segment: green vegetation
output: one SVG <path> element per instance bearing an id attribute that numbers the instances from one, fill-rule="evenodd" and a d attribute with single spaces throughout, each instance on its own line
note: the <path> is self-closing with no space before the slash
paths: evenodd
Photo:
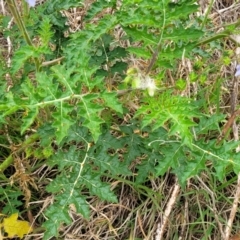
<path id="1" fill-rule="evenodd" d="M 236 129 L 239 112 L 237 108 L 237 79 L 231 66 L 237 59 L 235 49 L 238 45 L 236 37 L 240 20 L 216 27 L 211 19 L 214 1 L 206 7 L 206 14 L 200 14 L 203 9 L 195 0 L 148 0 L 122 1 L 110 0 L 88 1 L 64 0 L 47 1 L 32 8 L 24 1 L 8 0 L 2 14 L 0 26 L 3 33 L 1 48 L 0 81 L 0 149 L 1 213 L 7 216 L 16 213 L 32 224 L 33 232 L 28 234 L 35 239 L 63 239 L 69 234 L 76 239 L 228 239 L 234 222 L 232 234 L 238 231 L 239 215 L 235 217 L 232 191 L 236 191 L 240 164 L 238 133 Z M 239 201 L 237 193 L 234 201 Z M 15 21 L 10 23 L 12 16 Z M 230 67 L 230 71 L 223 72 Z"/>

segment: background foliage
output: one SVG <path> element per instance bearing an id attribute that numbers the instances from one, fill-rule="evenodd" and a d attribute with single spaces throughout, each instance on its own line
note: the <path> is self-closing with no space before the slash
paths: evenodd
<path id="1" fill-rule="evenodd" d="M 91 3 L 71 0 L 65 1 L 47 1 L 40 5 L 29 9 L 25 1 L 19 7 L 11 0 L 7 5 L 17 24 L 12 26 L 11 32 L 7 27 L 9 16 L 2 17 L 2 26 L 4 37 L 10 37 L 13 43 L 12 62 L 9 67 L 3 59 L 1 66 L 0 125 L 2 130 L 1 143 L 1 163 L 0 167 L 2 187 L 1 202 L 4 214 L 13 214 L 31 206 L 31 202 L 51 196 L 51 204 L 45 209 L 41 220 L 36 220 L 38 225 L 44 228 L 43 240 L 58 237 L 62 226 L 71 225 L 74 220 L 69 211 L 90 220 L 92 204 L 90 198 L 97 196 L 103 202 L 119 203 L 119 192 L 122 184 L 132 188 L 138 194 L 152 201 L 152 207 L 160 211 L 158 201 L 162 194 L 153 190 L 148 181 L 168 177 L 181 186 L 184 194 L 188 194 L 187 189 L 188 183 L 208 170 L 215 182 L 223 183 L 230 174 L 238 174 L 240 169 L 239 154 L 235 151 L 240 142 L 232 140 L 231 135 L 222 135 L 222 128 L 226 120 L 226 112 L 220 109 L 223 79 L 218 77 L 210 84 L 207 79 L 210 73 L 217 74 L 221 65 L 229 65 L 233 53 L 225 51 L 221 44 L 222 37 L 228 37 L 237 32 L 238 22 L 223 30 L 222 35 L 210 30 L 211 24 L 206 18 L 198 17 L 199 6 L 195 0 L 181 0 L 174 2 L 169 0 L 155 1 L 96 1 Z M 80 31 L 71 31 L 66 13 L 78 8 L 82 10 Z M 212 52 L 217 48 L 223 49 L 224 58 L 216 65 L 207 64 Z M 178 74 L 179 65 L 189 61 L 193 66 L 190 72 Z M 47 171 L 48 175 L 41 178 L 41 184 L 37 185 L 38 171 Z M 19 17 L 14 11 L 14 7 L 21 9 Z M 215 227 L 208 231 L 209 237 L 214 231 Z M 38 193 L 40 185 L 42 192 Z"/>

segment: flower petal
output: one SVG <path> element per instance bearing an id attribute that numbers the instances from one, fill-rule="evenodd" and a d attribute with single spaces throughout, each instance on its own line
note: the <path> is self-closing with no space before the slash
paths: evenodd
<path id="1" fill-rule="evenodd" d="M 236 66 L 236 70 L 235 77 L 236 77 L 240 76 L 240 65 L 238 65 Z"/>
<path id="2" fill-rule="evenodd" d="M 26 0 L 26 1 L 29 5 L 30 7 L 34 7 L 36 3 L 36 0 Z"/>

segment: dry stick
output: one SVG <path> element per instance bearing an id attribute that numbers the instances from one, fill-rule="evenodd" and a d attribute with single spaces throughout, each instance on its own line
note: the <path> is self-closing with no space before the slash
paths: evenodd
<path id="1" fill-rule="evenodd" d="M 42 67 L 48 66 L 51 65 L 59 64 L 61 61 L 62 60 L 66 57 L 59 57 L 59 58 L 49 61 L 44 62 L 42 63 Z"/>
<path id="2" fill-rule="evenodd" d="M 228 132 L 230 128 L 234 123 L 237 116 L 240 115 L 240 109 L 236 110 L 236 111 L 232 113 L 231 117 L 229 118 L 227 122 L 224 126 L 221 134 L 218 138 L 217 140 L 217 144 L 219 144 L 224 140 L 227 135 Z"/>
<path id="3" fill-rule="evenodd" d="M 225 233 L 225 240 L 228 240 L 231 234 L 231 231 L 234 219 L 237 211 L 239 199 L 240 197 L 240 172 L 238 175 L 237 186 L 237 188 L 234 199 L 232 207 L 228 221 L 226 226 Z M 236 106 L 237 102 L 238 90 L 238 84 L 237 77 L 235 77 L 233 83 L 232 93 L 231 100 L 231 112 L 234 113 Z M 236 123 L 235 118 L 232 124 L 234 137 L 235 142 L 236 141 L 240 140 L 239 139 Z M 236 150 L 239 151 L 239 149 Z"/>
<path id="4" fill-rule="evenodd" d="M 226 226 L 225 233 L 225 240 L 228 240 L 230 236 L 233 222 L 234 219 L 237 211 L 239 198 L 240 198 L 240 172 L 238 175 L 237 186 L 237 188 L 234 199 L 232 207 L 228 221 Z"/>
<path id="5" fill-rule="evenodd" d="M 182 225 L 181 230 L 179 237 L 179 239 L 177 240 L 183 240 L 184 238 L 185 235 L 186 237 L 186 230 L 188 219 L 188 214 L 189 210 L 188 212 L 189 207 L 187 206 L 189 206 L 188 201 L 188 196 L 185 196 L 184 211 L 184 217 Z M 190 189 L 190 180 L 188 180 L 187 183 L 187 189 Z"/>
<path id="6" fill-rule="evenodd" d="M 148 66 L 146 71 L 146 75 L 148 75 L 157 59 L 157 57 L 161 49 L 161 39 L 163 38 L 161 38 L 155 51 L 153 54 L 152 58 Z"/>
<path id="7" fill-rule="evenodd" d="M 8 52 L 7 57 L 7 67 L 10 68 L 11 66 L 11 59 L 12 45 L 11 38 L 9 36 L 5 39 L 7 39 L 7 47 L 8 51 L 6 52 Z M 12 87 L 13 84 L 12 81 L 11 77 L 8 71 L 6 74 L 5 80 L 6 78 L 7 84 L 7 91 L 9 91 L 10 87 Z M 14 20 L 13 16 L 12 19 L 8 22 L 7 29 L 10 31 L 12 24 Z M 5 7 L 4 9 L 4 5 L 5 4 L 1 3 L 2 6 L 3 16 L 6 16 Z"/>
<path id="8" fill-rule="evenodd" d="M 238 92 L 238 82 L 236 76 L 233 81 L 233 83 L 231 95 L 231 116 L 228 120 L 226 124 L 224 126 L 221 134 L 218 138 L 217 143 L 218 144 L 226 137 L 228 132 L 231 127 L 233 128 L 233 132 L 235 141 L 238 141 L 238 132 L 236 128 L 236 122 L 235 120 L 238 115 L 240 115 L 240 109 L 236 110 L 235 110 L 236 108 Z"/>
<path id="9" fill-rule="evenodd" d="M 11 59 L 10 57 L 12 49 L 12 45 L 10 37 L 8 35 L 7 40 L 7 47 L 8 51 L 7 60 L 7 67 L 10 67 L 11 65 Z M 1 1 L 1 3 L 3 16 L 6 16 L 7 15 L 6 12 L 4 4 L 2 0 Z M 8 22 L 7 29 L 8 30 L 10 30 L 12 23 L 14 19 L 13 18 Z"/>
<path id="10" fill-rule="evenodd" d="M 233 130 L 233 133 L 235 141 L 238 141 L 239 139 L 238 134 L 238 130 L 236 125 L 236 121 L 235 120 L 238 115 L 240 115 L 240 109 L 236 110 L 235 110 L 236 108 L 238 92 L 238 82 L 236 76 L 233 81 L 233 83 L 231 95 L 231 116 L 228 120 L 223 129 L 221 134 L 218 138 L 217 144 L 219 144 L 226 136 L 231 126 Z"/>
<path id="11" fill-rule="evenodd" d="M 155 240 L 162 240 L 164 235 L 165 229 L 168 223 L 169 217 L 169 216 L 176 201 L 180 188 L 180 187 L 177 181 L 176 181 L 172 194 L 165 211 L 163 217 L 162 224 L 158 224 L 157 230 L 156 232 L 156 236 Z"/>
<path id="12" fill-rule="evenodd" d="M 144 231 L 142 224 L 141 218 L 140 218 L 137 210 L 137 220 L 141 231 L 144 236 L 144 239 L 147 239 L 147 237 Z"/>
<path id="13" fill-rule="evenodd" d="M 236 77 L 234 77 L 231 98 L 231 113 L 234 113 L 235 111 L 238 100 L 238 78 Z M 236 125 L 236 120 L 234 119 L 232 126 L 233 130 L 234 140 L 237 141 L 239 140 L 237 124 Z M 238 112 L 240 111 L 239 109 Z"/>

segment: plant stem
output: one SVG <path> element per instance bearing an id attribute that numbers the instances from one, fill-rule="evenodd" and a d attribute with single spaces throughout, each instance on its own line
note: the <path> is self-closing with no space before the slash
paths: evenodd
<path id="1" fill-rule="evenodd" d="M 12 15 L 14 18 L 15 22 L 17 25 L 24 38 L 28 45 L 33 46 L 34 48 L 34 46 L 30 38 L 26 28 L 24 22 L 23 22 L 18 10 L 17 6 L 14 0 L 8 0 L 7 3 Z M 36 66 L 36 70 L 39 71 L 40 67 L 40 64 L 38 59 L 36 58 L 34 58 L 35 66 Z"/>
<path id="2" fill-rule="evenodd" d="M 200 41 L 195 45 L 198 46 L 199 46 L 213 41 L 219 39 L 227 37 L 233 42 L 238 46 L 240 46 L 239 42 L 236 41 L 233 37 L 234 36 L 230 36 L 233 34 L 233 30 L 234 30 L 238 27 L 240 26 L 240 18 L 239 20 L 232 24 L 226 25 L 225 27 L 226 29 L 219 33 L 210 37 L 206 38 L 201 41 Z"/>
<path id="3" fill-rule="evenodd" d="M 1 173 L 7 168 L 11 165 L 14 160 L 13 156 L 12 155 L 11 153 L 4 161 L 1 165 L 0 163 L 0 173 Z"/>
<path id="4" fill-rule="evenodd" d="M 202 23 L 202 24 L 201 28 L 202 30 L 205 25 L 209 14 L 213 6 L 213 4 L 215 0 L 211 0 L 211 1 L 207 9 L 207 11 L 204 17 L 204 19 Z"/>
<path id="5" fill-rule="evenodd" d="M 36 141 L 39 137 L 40 136 L 36 133 L 32 135 L 23 142 L 21 146 L 18 150 L 11 153 L 0 165 L 0 173 L 1 173 L 13 163 L 14 159 L 13 154 L 18 153 L 16 152 L 20 152 L 22 151 L 31 144 L 35 142 L 36 142 Z"/>
<path id="6" fill-rule="evenodd" d="M 162 40 L 163 36 L 163 32 L 165 27 L 165 20 L 166 22 L 165 15 L 165 9 L 163 5 L 163 24 L 160 38 L 156 49 L 153 54 L 150 62 L 148 66 L 145 74 L 148 75 L 150 72 L 157 59 L 157 57 L 161 49 Z"/>
<path id="7" fill-rule="evenodd" d="M 14 0 L 9 0 L 9 1 L 8 5 L 12 15 L 13 15 L 14 19 L 24 38 L 28 44 L 28 45 L 33 46 L 33 44 L 29 36 L 24 23 L 23 22 L 20 15 L 15 2 Z"/>

